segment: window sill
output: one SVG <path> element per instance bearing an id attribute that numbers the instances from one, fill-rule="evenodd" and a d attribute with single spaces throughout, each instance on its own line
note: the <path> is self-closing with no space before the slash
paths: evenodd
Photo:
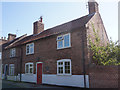
<path id="1" fill-rule="evenodd" d="M 57 74 L 57 76 L 72 76 L 72 74 Z"/>
<path id="2" fill-rule="evenodd" d="M 68 47 L 58 48 L 57 49 L 57 50 L 68 49 L 66 48 L 71 48 L 71 46 Z"/>
<path id="3" fill-rule="evenodd" d="M 34 53 L 30 54 L 26 54 L 26 56 L 30 55 L 34 55 Z"/>
<path id="4" fill-rule="evenodd" d="M 16 56 L 12 57 L 9 58 L 16 58 Z"/>
<path id="5" fill-rule="evenodd" d="M 25 75 L 33 75 L 33 73 L 25 73 Z"/>

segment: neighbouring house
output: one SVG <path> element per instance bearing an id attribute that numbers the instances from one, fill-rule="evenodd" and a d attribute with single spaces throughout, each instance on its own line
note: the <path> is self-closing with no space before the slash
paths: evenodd
<path id="1" fill-rule="evenodd" d="M 94 40 L 92 23 L 97 31 L 98 30 L 99 30 L 98 34 L 101 39 L 101 43 L 103 44 L 107 44 L 109 42 L 106 31 L 105 29 L 99 12 L 98 3 L 94 1 L 95 2 L 90 2 L 90 0 L 89 0 L 88 4 L 89 10 L 89 14 L 80 18 L 71 21 L 55 27 L 44 30 L 44 25 L 42 21 L 42 16 L 39 21 L 34 22 L 33 34 L 28 36 L 26 35 L 16 38 L 16 35 L 10 34 L 7 43 L 3 44 L 2 57 L 3 63 L 2 61 L 3 71 L 3 79 L 13 80 L 18 81 L 30 82 L 40 84 L 46 84 L 59 85 L 66 86 L 85 87 L 89 88 L 89 82 L 90 84 L 89 77 L 89 66 L 91 63 L 91 58 L 88 47 L 89 47 L 88 38 L 89 35 L 93 36 L 92 39 Z"/>
<path id="2" fill-rule="evenodd" d="M 6 37 L 3 38 L 2 36 L 0 39 L 0 80 L 2 77 L 2 44 L 6 43 L 7 42 Z"/>

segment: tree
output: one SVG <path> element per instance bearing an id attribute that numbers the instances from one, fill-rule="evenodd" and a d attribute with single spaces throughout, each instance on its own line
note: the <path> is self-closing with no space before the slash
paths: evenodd
<path id="1" fill-rule="evenodd" d="M 120 65 L 120 44 L 119 46 L 118 41 L 114 42 L 113 42 L 111 38 L 110 43 L 107 43 L 107 45 L 101 45 L 101 40 L 99 36 L 98 35 L 99 30 L 98 32 L 98 30 L 96 31 L 93 24 L 92 24 L 94 35 L 94 43 L 91 39 L 91 37 L 90 35 L 88 39 L 89 41 L 90 48 L 89 48 L 92 53 L 92 59 L 95 64 L 100 65 Z"/>

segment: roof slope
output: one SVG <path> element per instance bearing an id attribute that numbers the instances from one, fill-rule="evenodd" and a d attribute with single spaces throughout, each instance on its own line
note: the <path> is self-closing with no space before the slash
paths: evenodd
<path id="1" fill-rule="evenodd" d="M 32 41 L 47 37 L 49 36 L 58 34 L 64 32 L 72 30 L 76 28 L 78 28 L 85 25 L 86 23 L 87 25 L 87 23 L 95 14 L 94 12 L 93 14 L 89 14 L 80 18 L 73 20 L 69 22 L 65 23 L 61 25 L 59 25 L 55 27 L 45 30 L 42 32 L 38 34 L 33 34 L 26 37 L 21 40 L 20 40 L 12 45 L 7 47 L 8 48 L 14 47 L 20 45 L 30 42 L 32 42 Z"/>
<path id="2" fill-rule="evenodd" d="M 11 46 L 16 43 L 20 40 L 26 36 L 26 34 L 21 36 L 17 38 L 15 38 L 15 39 L 3 44 L 2 45 L 2 49 L 4 49 Z"/>

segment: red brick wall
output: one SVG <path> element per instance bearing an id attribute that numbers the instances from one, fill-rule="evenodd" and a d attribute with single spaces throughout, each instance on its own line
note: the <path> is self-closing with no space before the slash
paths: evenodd
<path id="1" fill-rule="evenodd" d="M 4 70 L 5 63 L 6 65 L 7 63 L 9 68 L 9 64 L 13 64 L 15 65 L 15 75 L 17 75 L 19 73 L 20 69 L 20 50 L 17 46 L 16 51 L 16 56 L 14 57 L 10 57 L 10 49 L 3 50 L 2 53 L 2 64 L 4 65 L 3 68 Z M 9 73 L 9 69 L 8 67 L 8 71 Z"/>
<path id="2" fill-rule="evenodd" d="M 99 37 L 101 39 L 101 45 L 103 45 L 103 44 L 106 45 L 107 43 L 109 43 L 109 40 L 103 22 L 99 13 L 97 13 L 93 16 L 93 18 L 88 22 L 88 24 L 86 25 L 87 26 L 87 35 L 89 37 L 90 35 L 92 41 L 94 41 L 94 32 L 93 32 L 93 26 L 94 26 L 95 30 L 96 33 L 98 31 L 98 33 L 97 33 Z M 94 25 L 92 26 L 92 24 Z M 90 43 L 88 42 L 88 43 Z M 89 45 L 89 44 L 88 45 Z"/>
<path id="3" fill-rule="evenodd" d="M 82 59 L 83 61 L 82 56 L 82 35 L 84 35 L 84 44 L 85 46 L 83 47 L 87 48 L 86 39 L 87 41 L 85 34 L 86 36 L 85 32 L 86 34 L 85 29 L 85 27 L 80 27 L 82 28 L 77 29 L 72 32 L 61 33 L 63 34 L 70 33 L 71 35 L 71 46 L 72 47 L 68 48 L 57 50 L 57 43 L 56 39 L 58 35 L 56 35 L 42 39 L 35 41 L 34 42 L 34 47 L 35 45 L 34 52 L 36 52 L 32 55 L 26 55 L 26 45 L 22 46 L 23 50 L 23 58 L 22 69 L 22 73 L 26 72 L 25 71 L 25 63 L 32 62 L 34 63 L 34 73 L 36 73 L 36 62 L 43 62 L 43 73 L 46 74 L 57 74 L 57 60 L 64 59 L 71 59 L 72 67 L 72 74 L 74 75 L 78 75 L 83 74 L 83 66 Z M 59 35 L 61 35 L 60 33 Z"/>
<path id="4" fill-rule="evenodd" d="M 118 66 L 101 66 L 91 65 L 89 68 L 89 76 L 90 84 L 90 88 L 118 88 L 118 80 L 119 74 L 118 71 L 119 73 L 118 69 L 119 71 Z"/>
<path id="5" fill-rule="evenodd" d="M 95 38 L 93 30 L 93 25 L 96 33 L 98 30 L 98 33 L 97 34 L 101 40 L 100 43 L 101 46 L 107 45 L 108 42 L 109 44 L 109 40 L 104 26 L 103 22 L 99 13 L 95 13 L 95 14 L 91 19 L 86 25 L 86 30 L 87 28 L 86 33 L 88 38 L 87 42 L 87 46 L 89 46 L 89 39 L 91 39 L 94 43 Z M 94 63 L 96 63 L 92 61 L 92 53 L 88 47 L 87 52 L 88 50 L 88 56 L 89 64 Z"/>

